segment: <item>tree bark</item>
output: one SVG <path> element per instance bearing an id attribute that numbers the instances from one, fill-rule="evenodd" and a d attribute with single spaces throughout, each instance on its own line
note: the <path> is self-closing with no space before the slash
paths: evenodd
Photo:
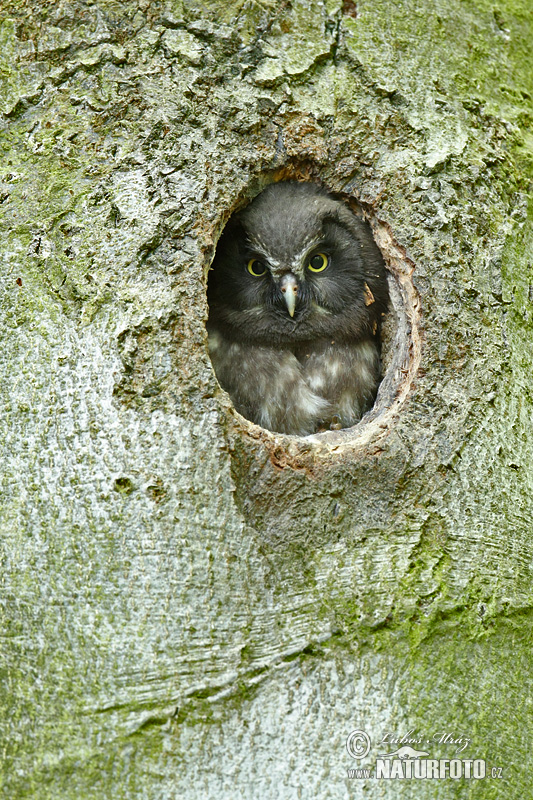
<path id="1" fill-rule="evenodd" d="M 501 0 L 497 10 L 482 0 L 437 0 L 433 3 L 351 0 L 114 2 L 83 0 L 50 4 L 11 0 L 1 5 L 1 99 L 2 351 L 1 662 L 0 721 L 5 798 L 261 798 L 524 798 L 530 788 L 533 456 L 531 373 L 533 294 L 531 215 L 533 28 L 527 0 Z M 300 439 L 269 433 L 240 418 L 216 381 L 206 349 L 206 276 L 218 237 L 229 215 L 274 179 L 312 179 L 347 197 L 370 222 L 390 270 L 393 301 L 385 347 L 385 375 L 375 409 L 352 430 Z M 488 771 L 484 779 L 394 780 L 349 777 L 348 769 L 364 767 L 400 746 L 390 734 L 412 739 L 434 759 L 482 759 Z M 353 729 L 369 734 L 372 749 L 363 759 L 350 758 L 345 742 Z"/>

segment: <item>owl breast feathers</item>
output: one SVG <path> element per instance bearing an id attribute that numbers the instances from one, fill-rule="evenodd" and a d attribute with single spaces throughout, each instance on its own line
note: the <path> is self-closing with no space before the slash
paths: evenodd
<path id="1" fill-rule="evenodd" d="M 209 318 L 208 323 L 209 351 L 218 380 L 230 396 L 236 409 L 246 418 L 270 430 L 289 434 L 306 435 L 328 428 L 338 429 L 352 426 L 373 403 L 380 378 L 380 323 L 389 303 L 385 264 L 367 223 L 358 218 L 347 205 L 313 183 L 283 182 L 268 186 L 245 209 L 231 217 L 218 244 L 208 283 Z"/>

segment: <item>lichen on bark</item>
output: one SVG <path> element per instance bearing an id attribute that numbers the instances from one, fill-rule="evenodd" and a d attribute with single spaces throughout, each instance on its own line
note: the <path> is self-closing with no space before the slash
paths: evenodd
<path id="1" fill-rule="evenodd" d="M 531 593 L 532 383 L 531 167 L 533 162 L 531 20 L 526 0 L 506 0 L 496 8 L 484 0 L 439 0 L 433 4 L 327 0 L 138 3 L 78 0 L 48 4 L 3 0 L 0 27 L 2 325 L 2 543 L 0 723 L 4 796 L 42 798 L 230 798 L 446 797 L 520 798 L 528 795 Z M 206 276 L 218 236 L 231 213 L 273 179 L 290 176 L 312 179 L 353 198 L 411 266 L 412 287 L 420 302 L 421 361 L 405 399 L 378 436 L 359 446 L 326 450 L 316 441 L 291 442 L 249 426 L 238 417 L 216 382 L 206 350 Z M 457 732 L 473 740 L 467 755 L 504 768 L 504 778 L 472 782 L 348 780 L 345 739 L 354 727 L 367 730 L 375 748 L 386 731 Z M 449 748 L 434 745 L 432 757 L 451 757 Z"/>

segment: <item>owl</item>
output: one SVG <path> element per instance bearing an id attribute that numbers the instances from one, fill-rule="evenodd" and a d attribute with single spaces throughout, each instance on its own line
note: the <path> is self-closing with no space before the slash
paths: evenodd
<path id="1" fill-rule="evenodd" d="M 218 244 L 208 281 L 209 318 L 207 323 L 209 352 L 219 383 L 228 392 L 237 411 L 251 421 L 275 432 L 304 436 L 322 430 L 347 428 L 355 424 L 373 403 L 380 378 L 380 325 L 389 301 L 385 264 L 367 223 L 357 217 L 347 204 L 314 183 L 287 181 L 269 185 L 248 206 L 231 217 Z"/>

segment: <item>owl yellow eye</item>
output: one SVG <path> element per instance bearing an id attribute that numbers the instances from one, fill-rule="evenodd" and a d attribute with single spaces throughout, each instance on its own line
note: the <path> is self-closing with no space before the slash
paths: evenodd
<path id="1" fill-rule="evenodd" d="M 308 264 L 308 269 L 315 273 L 324 271 L 328 265 L 329 261 L 328 256 L 322 253 L 319 253 L 312 256 Z"/>
<path id="2" fill-rule="evenodd" d="M 255 277 L 260 277 L 264 275 L 267 271 L 265 266 L 262 262 L 257 259 L 251 259 L 248 263 L 247 268 L 248 272 Z"/>

